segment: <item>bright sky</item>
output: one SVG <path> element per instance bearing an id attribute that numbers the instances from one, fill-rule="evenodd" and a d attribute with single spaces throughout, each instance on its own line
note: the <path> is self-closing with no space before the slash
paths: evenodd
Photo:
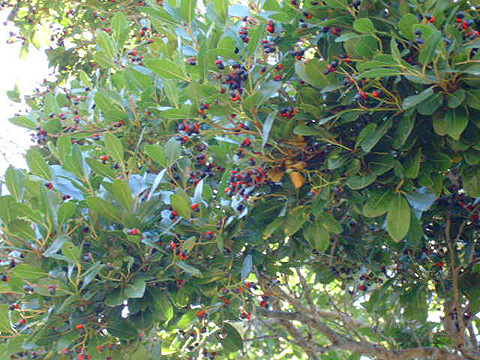
<path id="1" fill-rule="evenodd" d="M 27 94 L 33 91 L 43 80 L 48 74 L 48 66 L 45 54 L 32 46 L 27 60 L 19 60 L 20 43 L 14 44 L 6 44 L 10 31 L 15 31 L 11 23 L 6 26 L 2 26 L 8 15 L 8 11 L 2 11 L 0 14 L 0 47 L 1 51 L 0 62 L 0 127 L 1 131 L 0 136 L 0 174 L 2 177 L 9 163 L 16 167 L 26 167 L 25 161 L 21 155 L 31 144 L 30 137 L 26 130 L 13 125 L 7 120 L 23 107 L 9 100 L 6 94 L 6 90 L 13 90 L 15 85 L 18 84 L 22 93 Z"/>

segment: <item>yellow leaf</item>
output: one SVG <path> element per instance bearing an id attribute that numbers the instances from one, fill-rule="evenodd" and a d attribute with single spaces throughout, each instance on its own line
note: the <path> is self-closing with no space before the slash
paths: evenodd
<path id="1" fill-rule="evenodd" d="M 299 172 L 293 171 L 289 173 L 291 179 L 296 189 L 298 189 L 302 187 L 305 183 L 305 179 L 303 175 Z"/>

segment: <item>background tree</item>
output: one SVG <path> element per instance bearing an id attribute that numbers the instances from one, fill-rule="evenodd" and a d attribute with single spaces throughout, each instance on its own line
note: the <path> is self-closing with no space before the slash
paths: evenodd
<path id="1" fill-rule="evenodd" d="M 31 111 L 10 121 L 33 130 L 35 145 L 26 154 L 29 171 L 9 167 L 5 176 L 10 195 L 0 197 L 2 271 L 0 315 L 0 358 L 89 359 L 273 359 L 359 359 L 361 355 L 379 359 L 479 359 L 479 243 L 480 149 L 479 28 L 477 1 L 355 1 L 339 0 L 278 2 L 271 0 L 229 5 L 225 0 L 206 1 L 203 5 L 194 0 L 145 1 L 60 1 L 14 2 L 11 18 L 19 27 L 18 40 L 50 46 L 49 59 L 59 78 L 26 98 Z"/>

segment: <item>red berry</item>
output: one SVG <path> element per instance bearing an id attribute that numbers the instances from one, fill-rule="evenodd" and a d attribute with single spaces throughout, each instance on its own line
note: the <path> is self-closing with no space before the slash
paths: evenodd
<path id="1" fill-rule="evenodd" d="M 104 162 L 106 162 L 108 160 L 108 156 L 104 155 L 100 157 L 100 160 Z"/>
<path id="2" fill-rule="evenodd" d="M 139 229 L 135 228 L 131 230 L 131 235 L 139 235 L 140 233 Z"/>
<path id="3" fill-rule="evenodd" d="M 27 319 L 24 318 L 20 319 L 19 323 L 20 321 L 20 324 L 25 325 L 27 321 L 25 320 Z"/>
<path id="4" fill-rule="evenodd" d="M 197 312 L 197 317 L 202 318 L 206 316 L 207 315 L 206 310 L 201 310 Z"/>

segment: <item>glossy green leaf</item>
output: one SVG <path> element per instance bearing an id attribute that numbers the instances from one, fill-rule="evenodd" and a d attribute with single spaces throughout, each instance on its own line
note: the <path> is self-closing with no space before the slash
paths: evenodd
<path id="1" fill-rule="evenodd" d="M 463 186 L 466 193 L 470 196 L 476 198 L 480 196 L 480 166 L 467 166 L 461 169 L 462 182 Z"/>
<path id="2" fill-rule="evenodd" d="M 299 206 L 289 211 L 284 224 L 284 232 L 286 236 L 291 236 L 301 229 L 303 225 L 306 221 L 308 217 L 308 215 L 305 210 L 305 207 Z"/>
<path id="3" fill-rule="evenodd" d="M 363 175 L 356 175 L 352 176 L 347 180 L 347 184 L 351 189 L 356 190 L 364 188 L 370 185 L 376 180 L 377 176 L 373 174 L 367 174 Z"/>
<path id="4" fill-rule="evenodd" d="M 450 109 L 445 113 L 443 122 L 445 133 L 455 139 L 459 140 L 462 133 L 468 125 L 468 113 L 464 107 L 458 107 L 454 109 Z"/>
<path id="5" fill-rule="evenodd" d="M 169 166 L 173 165 L 180 157 L 181 153 L 181 146 L 179 142 L 173 138 L 172 138 L 166 142 L 163 149 L 164 155 L 166 159 L 166 165 Z"/>
<path id="6" fill-rule="evenodd" d="M 406 110 L 414 106 L 415 106 L 424 101 L 434 94 L 433 89 L 433 87 L 431 87 L 426 89 L 419 93 L 419 94 L 407 97 L 403 100 L 403 102 L 402 106 L 404 110 Z"/>
<path id="7" fill-rule="evenodd" d="M 23 195 L 23 185 L 20 177 L 19 170 L 18 170 L 9 165 L 5 172 L 5 183 L 10 193 L 17 201 L 21 200 L 21 199 Z"/>
<path id="8" fill-rule="evenodd" d="M 442 32 L 437 30 L 432 33 L 425 41 L 425 46 L 419 54 L 419 60 L 425 68 L 432 60 L 433 60 L 438 49 L 440 41 L 443 39 Z"/>
<path id="9" fill-rule="evenodd" d="M 466 96 L 466 92 L 462 89 L 458 89 L 453 93 L 448 94 L 447 97 L 447 106 L 450 108 L 456 108 L 461 105 L 464 101 Z"/>
<path id="10" fill-rule="evenodd" d="M 410 178 L 417 178 L 419 173 L 421 162 L 422 154 L 421 149 L 417 149 L 413 154 L 409 154 L 409 155 L 406 160 L 403 164 L 404 168 L 404 173 L 405 177 Z"/>
<path id="11" fill-rule="evenodd" d="M 124 148 L 120 139 L 119 139 L 114 135 L 110 133 L 106 133 L 105 136 L 105 145 L 107 149 L 108 153 L 115 161 L 119 162 L 123 162 L 124 154 Z"/>
<path id="12" fill-rule="evenodd" d="M 374 34 L 376 30 L 372 22 L 369 18 L 361 18 L 356 20 L 353 24 L 353 28 L 357 31 L 361 33 L 370 34 Z"/>
<path id="13" fill-rule="evenodd" d="M 120 210 L 118 209 L 110 203 L 105 200 L 98 198 L 90 197 L 86 199 L 87 206 L 92 210 L 107 218 L 122 224 L 123 216 Z"/>
<path id="14" fill-rule="evenodd" d="M 41 154 L 37 150 L 31 149 L 27 151 L 27 152 L 25 157 L 29 168 L 32 173 L 41 177 L 47 180 L 52 180 L 52 173 L 48 165 Z"/>
<path id="15" fill-rule="evenodd" d="M 9 305 L 7 304 L 0 304 L 0 332 L 7 333 L 14 333 L 14 332 L 10 325 L 9 314 Z"/>
<path id="16" fill-rule="evenodd" d="M 24 279 L 32 281 L 35 281 L 41 278 L 43 278 L 48 275 L 41 269 L 41 268 L 27 264 L 18 264 L 12 271 L 12 275 Z"/>
<path id="17" fill-rule="evenodd" d="M 195 17 L 195 12 L 197 0 L 181 0 L 181 2 L 180 11 L 184 20 L 190 25 Z"/>
<path id="18" fill-rule="evenodd" d="M 170 197 L 170 201 L 173 208 L 173 209 L 177 211 L 179 215 L 186 219 L 190 219 L 191 215 L 191 207 L 192 205 L 190 197 L 188 195 L 181 193 L 177 193 L 179 194 L 175 194 Z"/>
<path id="19" fill-rule="evenodd" d="M 367 201 L 363 209 L 363 214 L 367 217 L 376 217 L 380 216 L 384 214 L 388 211 L 390 204 L 394 196 L 393 192 L 389 190 L 383 191 L 377 191 L 371 194 L 370 198 Z"/>
<path id="20" fill-rule="evenodd" d="M 160 165 L 165 166 L 166 166 L 167 163 L 165 154 L 163 149 L 160 147 L 156 145 L 149 145 L 145 146 L 145 151 L 147 155 Z"/>
<path id="21" fill-rule="evenodd" d="M 145 62 L 146 66 L 153 71 L 158 75 L 163 78 L 172 79 L 177 79 L 186 81 L 190 81 L 190 80 L 180 67 L 172 61 L 165 59 L 156 59 L 154 60 L 149 60 Z"/>
<path id="22" fill-rule="evenodd" d="M 61 205 L 58 211 L 58 222 L 59 226 L 63 225 L 64 224 L 74 215 L 76 208 L 75 204 L 72 202 L 66 202 Z"/>
<path id="23" fill-rule="evenodd" d="M 134 202 L 132 191 L 128 182 L 124 180 L 117 179 L 113 181 L 112 189 L 113 187 L 113 194 L 123 207 L 128 211 L 132 211 Z"/>
<path id="24" fill-rule="evenodd" d="M 9 233 L 18 238 L 24 241 L 32 241 L 34 242 L 38 239 L 30 223 L 24 220 L 18 219 L 9 222 L 7 226 Z"/>
<path id="25" fill-rule="evenodd" d="M 75 245 L 70 241 L 67 241 L 62 245 L 61 249 L 63 254 L 74 262 L 76 263 L 80 262 L 81 251 L 79 247 Z"/>
<path id="26" fill-rule="evenodd" d="M 50 257 L 52 255 L 57 253 L 62 247 L 64 243 L 70 240 L 70 236 L 63 234 L 61 234 L 57 236 L 44 253 L 45 258 L 46 257 Z"/>
<path id="27" fill-rule="evenodd" d="M 183 261 L 178 261 L 176 264 L 177 266 L 186 272 L 192 275 L 197 277 L 201 277 L 203 276 L 200 270 L 199 270 L 195 267 Z"/>
<path id="28" fill-rule="evenodd" d="M 86 162 L 96 174 L 103 176 L 112 180 L 116 177 L 115 172 L 113 169 L 106 165 L 92 158 L 86 158 L 85 160 Z"/>
<path id="29" fill-rule="evenodd" d="M 322 253 L 327 250 L 330 243 L 330 234 L 326 228 L 321 224 L 317 221 L 308 225 L 303 228 L 303 235 L 310 243 L 318 252 Z"/>
<path id="30" fill-rule="evenodd" d="M 109 324 L 106 328 L 109 334 L 120 339 L 125 340 L 129 340 L 133 339 L 138 338 L 138 332 L 137 330 L 130 321 L 121 319 L 119 319 L 114 322 Z"/>
<path id="31" fill-rule="evenodd" d="M 124 289 L 124 293 L 126 297 L 131 298 L 142 298 L 145 292 L 146 286 L 146 282 L 142 279 L 138 278 L 127 284 Z"/>
<path id="32" fill-rule="evenodd" d="M 401 241 L 405 237 L 408 232 L 410 224 L 410 207 L 404 196 L 400 194 L 395 194 L 390 204 L 387 214 L 387 229 L 390 236 L 396 241 Z"/>
<path id="33" fill-rule="evenodd" d="M 97 29 L 95 36 L 96 38 L 96 42 L 99 47 L 104 50 L 105 54 L 107 54 L 109 60 L 113 60 L 116 54 L 116 51 L 114 43 L 111 37 L 105 31 L 101 29 Z"/>

